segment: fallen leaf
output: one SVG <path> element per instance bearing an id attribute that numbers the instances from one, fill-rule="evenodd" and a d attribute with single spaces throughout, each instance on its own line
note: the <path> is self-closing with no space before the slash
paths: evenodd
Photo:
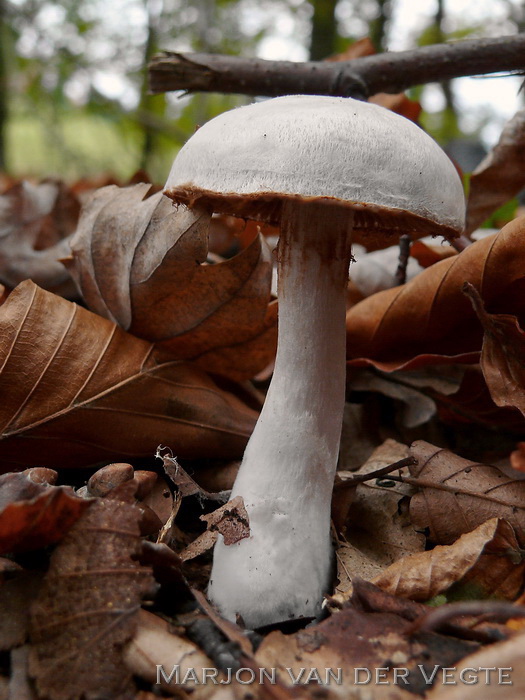
<path id="1" fill-rule="evenodd" d="M 525 232 L 525 216 L 508 224 L 497 234 L 475 242 L 458 255 L 444 260 L 426 269 L 405 285 L 377 293 L 357 304 L 347 312 L 347 357 L 351 365 L 372 365 L 385 371 L 414 368 L 429 364 L 457 362 L 472 363 L 479 359 L 482 342 L 482 330 L 470 303 L 462 292 L 462 287 L 466 280 L 477 289 L 490 312 L 518 314 L 525 309 L 525 248 L 522 243 Z"/>
<path id="2" fill-rule="evenodd" d="M 350 508 L 346 534 L 346 540 L 379 567 L 384 568 L 409 553 L 423 551 L 426 538 L 412 528 L 408 515 L 400 506 L 401 501 L 408 498 L 413 492 L 413 487 L 389 481 L 388 475 L 381 479 L 362 483 L 357 485 L 354 499 Z M 405 458 L 409 453 L 408 447 L 390 439 L 377 448 L 361 469 L 349 476 L 369 473 Z M 355 576 L 365 579 L 364 572 L 353 569 L 350 562 L 347 569 Z M 408 469 L 404 468 L 400 473 L 408 475 Z M 343 551 L 339 556 L 345 556 Z"/>
<path id="3" fill-rule="evenodd" d="M 0 466 L 4 471 L 33 463 L 64 467 L 77 467 L 104 460 L 153 455 L 159 442 L 174 444 L 180 456 L 234 457 L 241 454 L 255 423 L 256 413 L 231 394 L 221 390 L 201 371 L 185 363 L 160 360 L 151 344 L 125 333 L 109 321 L 37 287 L 32 282 L 25 282 L 12 292 L 0 309 L 0 386 L 3 398 L 0 408 Z"/>
<path id="4" fill-rule="evenodd" d="M 160 683 L 163 688 L 179 693 L 184 689 L 191 691 L 191 697 L 197 700 L 205 700 L 215 694 L 216 689 L 213 683 L 196 683 L 191 681 L 191 668 L 195 671 L 197 679 L 202 679 L 203 669 L 213 670 L 214 664 L 195 644 L 171 631 L 168 622 L 144 610 L 140 610 L 137 630 L 131 642 L 124 651 L 124 661 L 127 667 L 133 674 L 146 680 L 151 683 L 158 683 L 157 670 L 160 665 L 165 673 L 160 675 Z M 233 691 L 222 696 L 223 700 L 234 700 Z M 175 668 L 175 672 L 169 680 L 170 673 Z M 186 677 L 186 683 L 182 682 Z"/>
<path id="5" fill-rule="evenodd" d="M 53 486 L 45 482 L 33 481 L 33 474 L 49 470 L 30 469 L 24 472 L 0 475 L 0 553 L 5 554 L 39 549 L 57 542 L 62 539 L 69 529 L 81 516 L 90 505 L 90 501 L 77 497 L 70 486 Z"/>
<path id="6" fill-rule="evenodd" d="M 458 583 L 469 586 L 472 597 L 489 597 L 513 600 L 522 589 L 525 567 L 513 529 L 506 521 L 493 517 L 469 533 L 464 534 L 452 545 L 437 546 L 431 550 L 403 557 L 377 575 L 372 581 L 375 585 L 394 595 L 421 601 L 426 601 L 447 590 L 454 584 Z"/>
<path id="7" fill-rule="evenodd" d="M 207 525 L 207 530 L 185 548 L 180 554 L 182 560 L 187 561 L 196 557 L 208 550 L 214 545 L 219 534 L 223 535 L 225 545 L 231 545 L 250 536 L 249 517 L 244 505 L 244 501 L 241 496 L 237 496 L 211 513 L 200 517 Z"/>
<path id="8" fill-rule="evenodd" d="M 110 186 L 97 191 L 83 208 L 77 231 L 71 243 L 72 257 L 65 261 L 89 308 L 119 324 L 123 329 L 154 343 L 177 359 L 192 359 L 210 371 L 222 372 L 235 379 L 249 378 L 265 367 L 274 358 L 276 342 L 276 314 L 268 314 L 272 268 L 270 252 L 262 237 L 258 236 L 251 245 L 232 259 L 213 265 L 206 264 L 210 215 L 202 210 L 174 209 L 171 201 L 160 193 L 150 194 L 151 185 L 139 184 L 126 188 Z"/>
<path id="9" fill-rule="evenodd" d="M 470 299 L 483 328 L 484 332 L 480 363 L 483 374 L 493 400 L 497 406 L 516 408 L 525 416 L 525 333 L 521 330 L 517 317 L 506 314 L 490 314 L 486 312 L 482 299 L 476 289 L 467 282 L 464 287 L 464 291 Z"/>
<path id="10" fill-rule="evenodd" d="M 454 425 L 458 423 L 474 423 L 487 426 L 492 432 L 498 430 L 494 437 L 499 441 L 500 447 L 504 448 L 502 437 L 503 430 L 510 433 L 524 434 L 525 428 L 525 421 L 523 416 L 517 409 L 509 408 L 500 408 L 494 403 L 480 368 L 470 366 L 465 373 L 457 391 L 446 395 L 439 392 L 433 392 L 432 396 L 436 402 L 440 419 L 446 423 Z"/>
<path id="11" fill-rule="evenodd" d="M 360 585 L 360 596 L 356 596 L 339 611 L 320 623 L 292 635 L 286 635 L 275 631 L 266 636 L 256 653 L 256 659 L 260 666 L 278 669 L 280 678 L 289 685 L 295 679 L 300 683 L 308 682 L 310 672 L 317 671 L 323 684 L 328 677 L 326 671 L 341 669 L 341 684 L 329 683 L 321 689 L 333 687 L 340 697 L 362 697 L 393 700 L 412 698 L 428 689 L 420 665 L 428 676 L 435 667 L 451 666 L 478 645 L 433 633 L 425 633 L 413 638 L 410 633 L 411 621 L 428 608 L 410 601 L 403 607 L 398 604 L 397 599 L 369 584 L 367 589 Z M 370 608 L 362 594 L 368 589 L 375 589 L 375 603 L 383 603 L 385 610 Z M 353 695 L 360 690 L 366 689 L 366 695 Z M 310 683 L 316 680 L 310 676 Z"/>
<path id="12" fill-rule="evenodd" d="M 24 181 L 15 184 L 0 196 L 0 281 L 13 288 L 24 279 L 31 279 L 44 288 L 71 294 L 74 288 L 71 284 L 69 274 L 58 260 L 69 252 L 68 236 L 74 231 L 77 222 L 80 205 L 74 194 L 60 182 L 49 180 L 36 184 Z"/>
<path id="13" fill-rule="evenodd" d="M 2 623 L 0 627 L 0 651 L 8 651 L 25 643 L 27 638 L 29 623 L 29 611 L 30 605 L 36 596 L 41 582 L 41 574 L 30 571 L 20 570 L 10 574 L 0 586 L 0 619 Z"/>
<path id="14" fill-rule="evenodd" d="M 135 506 L 116 500 L 98 499 L 69 532 L 51 556 L 50 565 L 37 598 L 31 606 L 30 638 L 31 642 L 30 671 L 40 694 L 51 700 L 74 700 L 95 694 L 99 697 L 128 698 L 132 687 L 131 675 L 122 660 L 123 648 L 134 636 L 138 620 L 141 598 L 152 589 L 151 570 L 141 567 L 135 560 L 141 552 L 139 525 L 140 512 Z"/>
<path id="15" fill-rule="evenodd" d="M 467 209 L 466 231 L 471 232 L 479 226 L 497 209 L 515 196 L 525 185 L 525 173 L 523 167 L 523 161 L 525 157 L 525 110 L 521 109 L 506 123 L 498 142 L 472 173 L 470 181 Z"/>
<path id="16" fill-rule="evenodd" d="M 396 273 L 399 263 L 399 246 L 391 246 L 384 249 L 358 255 L 353 251 L 356 260 L 350 265 L 349 274 L 350 281 L 354 283 L 364 298 L 383 290 L 388 289 L 399 285 L 396 279 Z M 414 258 L 409 257 L 406 273 L 408 281 L 420 273 L 423 269 Z"/>
<path id="17" fill-rule="evenodd" d="M 409 451 L 418 461 L 418 465 L 409 468 L 422 490 L 411 497 L 410 515 L 415 528 L 429 528 L 430 541 L 440 544 L 451 544 L 461 535 L 474 529 L 479 525 L 494 517 L 505 519 L 513 528 L 521 547 L 525 542 L 525 482 L 507 477 L 501 470 L 493 466 L 475 463 L 423 441 L 416 441 Z"/>
<path id="18" fill-rule="evenodd" d="M 523 662 L 524 656 L 525 632 L 503 641 L 488 646 L 456 662 L 453 676 L 449 676 L 447 684 L 436 684 L 427 695 L 428 700 L 519 700 L 525 696 L 525 670 Z M 451 683 L 455 678 L 456 684 Z"/>

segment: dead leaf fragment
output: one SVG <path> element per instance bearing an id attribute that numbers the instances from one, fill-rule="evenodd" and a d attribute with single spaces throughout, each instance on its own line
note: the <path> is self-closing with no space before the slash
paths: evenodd
<path id="1" fill-rule="evenodd" d="M 171 631 L 167 622 L 142 609 L 139 614 L 137 631 L 133 639 L 124 652 L 124 661 L 130 672 L 152 683 L 157 683 L 157 667 L 162 666 L 166 677 L 159 677 L 163 688 L 179 692 L 184 688 L 191 691 L 191 697 L 197 700 L 207 700 L 217 691 L 213 683 L 196 683 L 191 680 L 191 668 L 195 671 L 197 679 L 202 679 L 203 669 L 213 670 L 214 664 L 195 644 Z M 168 681 L 171 670 L 178 666 L 178 672 Z M 227 696 L 222 700 L 233 700 L 233 692 Z M 185 684 L 181 681 L 187 679 Z"/>
<path id="2" fill-rule="evenodd" d="M 13 648 L 20 646 L 26 642 L 29 624 L 29 607 L 37 594 L 41 581 L 41 574 L 22 570 L 12 573 L 0 586 L 0 619 L 2 623 L 0 627 L 0 651 L 8 651 Z"/>
<path id="3" fill-rule="evenodd" d="M 419 616 L 426 608 L 410 601 L 404 608 L 395 598 L 369 584 L 367 588 L 375 591 L 375 608 L 362 596 L 363 590 L 338 612 L 322 622 L 292 635 L 285 635 L 280 632 L 271 632 L 263 641 L 255 655 L 259 665 L 278 669 L 280 678 L 289 685 L 295 678 L 299 683 L 307 683 L 310 670 L 317 669 L 322 675 L 322 683 L 325 679 L 326 669 L 341 670 L 341 685 L 332 684 L 328 686 L 343 698 L 364 697 L 384 700 L 405 700 L 428 689 L 419 665 L 428 673 L 436 667 L 451 666 L 477 645 L 432 633 L 427 633 L 416 638 L 410 635 L 411 621 Z M 366 695 L 355 694 L 359 687 L 371 692 Z M 378 608 L 378 602 L 384 609 Z"/>
<path id="4" fill-rule="evenodd" d="M 6 471 L 27 464 L 39 464 L 62 467 L 77 467 L 124 457 L 152 455 L 160 441 L 173 444 L 181 456 L 239 457 L 255 424 L 256 414 L 233 395 L 221 390 L 201 371 L 185 363 L 159 360 L 151 344 L 125 333 L 109 321 L 39 288 L 31 282 L 25 282 L 12 292 L 0 309 L 0 387 L 3 399 L 0 409 L 0 470 Z"/>
<path id="5" fill-rule="evenodd" d="M 460 254 L 431 266 L 405 285 L 377 293 L 357 304 L 347 312 L 347 354 L 350 364 L 374 366 L 385 371 L 414 368 L 429 364 L 457 362 L 470 363 L 478 361 L 482 343 L 482 329 L 469 301 L 461 291 L 466 280 L 477 289 L 490 312 L 518 314 L 525 309 L 525 248 L 522 243 L 525 232 L 525 216 L 511 222 L 498 233 L 475 242 Z"/>
<path id="6" fill-rule="evenodd" d="M 139 526 L 140 511 L 134 505 L 109 499 L 98 499 L 76 524 L 52 554 L 49 568 L 38 596 L 31 607 L 30 637 L 31 641 L 30 671 L 36 682 L 39 693 L 52 700 L 75 700 L 94 694 L 113 698 L 128 697 L 132 686 L 131 675 L 122 660 L 123 646 L 133 638 L 138 620 L 141 598 L 152 589 L 151 571 L 140 566 L 135 559 L 141 552 Z"/>
<path id="7" fill-rule="evenodd" d="M 456 684 L 436 684 L 426 697 L 430 700 L 520 700 L 525 694 L 525 679 L 524 654 L 525 634 L 523 633 L 504 641 L 491 645 L 465 657 L 455 664 L 456 668 L 453 675 L 449 680 L 456 680 Z"/>
<path id="8" fill-rule="evenodd" d="M 27 279 L 31 279 L 44 288 L 71 294 L 73 287 L 68 273 L 58 259 L 69 253 L 69 244 L 67 238 L 74 230 L 77 222 L 80 205 L 75 195 L 60 182 L 48 180 L 35 184 L 24 181 L 15 184 L 0 196 L 0 281 L 12 287 Z"/>
<path id="9" fill-rule="evenodd" d="M 483 342 L 480 362 L 484 377 L 494 402 L 501 407 L 517 408 L 525 415 L 525 333 L 521 330 L 517 317 L 506 314 L 490 314 L 486 312 L 482 299 L 476 289 L 472 285 L 465 283 L 464 290 L 471 300 L 476 313 L 484 330 Z"/>
<path id="10" fill-rule="evenodd" d="M 90 505 L 90 501 L 77 497 L 70 486 L 53 486 L 46 482 L 39 481 L 43 472 L 51 472 L 52 470 L 29 469 L 21 473 L 7 474 L 0 476 L 0 554 L 13 553 L 39 549 L 59 541 Z"/>
<path id="11" fill-rule="evenodd" d="M 413 496 L 410 503 L 410 516 L 415 527 L 429 528 L 430 539 L 437 544 L 451 544 L 462 534 L 474 530 L 477 526 L 494 517 L 505 519 L 513 528 L 521 547 L 525 542 L 525 481 L 510 478 L 496 467 L 472 462 L 423 441 L 416 441 L 409 452 L 418 460 L 418 465 L 409 469 L 423 490 Z"/>
<path id="12" fill-rule="evenodd" d="M 407 498 L 413 491 L 412 487 L 389 481 L 387 475 L 384 479 L 365 482 L 357 485 L 355 497 L 350 508 L 346 537 L 349 543 L 377 567 L 383 568 L 407 554 L 422 551 L 425 545 L 425 537 L 414 531 L 407 516 L 400 507 L 400 501 Z M 377 448 L 361 469 L 351 475 L 366 474 L 408 457 L 409 451 L 407 446 L 390 439 Z M 347 565 L 348 571 L 354 576 L 366 578 L 365 572 L 353 568 L 353 564 L 350 560 Z M 344 562 L 345 553 L 352 554 L 344 548 L 339 553 Z M 408 475 L 408 468 L 400 471 Z M 373 576 L 377 573 L 372 566 Z"/>
<path id="13" fill-rule="evenodd" d="M 523 163 L 525 156 L 525 110 L 521 109 L 506 124 L 496 145 L 476 168 L 471 177 L 468 202 L 466 232 L 472 232 L 477 228 L 497 209 L 515 196 L 525 185 L 525 175 L 523 167 Z"/>
<path id="14" fill-rule="evenodd" d="M 125 330 L 155 343 L 174 358 L 193 359 L 210 371 L 222 371 L 235 379 L 249 378 L 265 367 L 274 358 L 276 314 L 268 318 L 272 264 L 270 251 L 260 235 L 246 249 L 230 260 L 214 265 L 206 264 L 210 215 L 202 210 L 190 210 L 182 206 L 174 209 L 171 201 L 161 193 L 151 194 L 151 185 L 138 184 L 127 188 L 107 187 L 97 191 L 83 208 L 77 231 L 71 243 L 72 258 L 65 261 L 89 308 L 119 324 Z M 217 350 L 223 359 L 218 364 L 213 361 Z"/>
<path id="15" fill-rule="evenodd" d="M 208 550 L 215 544 L 218 534 L 223 535 L 225 545 L 230 545 L 250 536 L 249 517 L 244 505 L 243 496 L 237 496 L 211 513 L 200 517 L 207 525 L 207 530 L 189 545 L 180 555 L 183 561 L 187 561 L 196 557 Z"/>
<path id="16" fill-rule="evenodd" d="M 447 590 L 454 584 L 460 582 L 469 583 L 476 589 L 477 597 L 497 597 L 513 600 L 522 588 L 525 566 L 520 554 L 520 549 L 513 530 L 506 521 L 497 518 L 493 518 L 478 526 L 475 530 L 461 536 L 454 544 L 447 546 L 436 546 L 434 549 L 403 557 L 390 566 L 373 579 L 373 583 L 391 594 L 421 601 L 426 601 Z"/>

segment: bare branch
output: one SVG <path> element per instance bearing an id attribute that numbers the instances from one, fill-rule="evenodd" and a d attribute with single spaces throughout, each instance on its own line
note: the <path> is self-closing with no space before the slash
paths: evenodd
<path id="1" fill-rule="evenodd" d="M 341 62 L 312 62 L 296 63 L 285 61 L 271 61 L 210 54 L 198 54 L 164 53 L 154 57 L 149 66 L 150 92 L 155 93 L 174 91 L 235 93 L 254 96 L 275 96 L 287 94 L 319 94 L 365 98 L 379 92 L 397 93 L 419 84 L 443 81 L 463 76 L 489 74 L 505 71 L 525 71 L 525 34 L 495 38 L 471 40 L 447 44 L 439 44 L 402 52 L 384 53 Z"/>

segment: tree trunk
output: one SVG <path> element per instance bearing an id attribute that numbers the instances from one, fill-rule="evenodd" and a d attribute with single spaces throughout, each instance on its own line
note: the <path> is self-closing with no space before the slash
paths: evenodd
<path id="1" fill-rule="evenodd" d="M 376 0 L 378 9 L 378 16 L 370 22 L 369 29 L 369 36 L 377 51 L 381 52 L 386 50 L 386 32 L 387 24 L 391 18 L 392 6 L 391 0 Z"/>
<path id="2" fill-rule="evenodd" d="M 333 54 L 337 51 L 337 23 L 335 15 L 337 0 L 311 0 L 313 9 L 311 39 L 310 40 L 310 60 L 321 60 Z"/>

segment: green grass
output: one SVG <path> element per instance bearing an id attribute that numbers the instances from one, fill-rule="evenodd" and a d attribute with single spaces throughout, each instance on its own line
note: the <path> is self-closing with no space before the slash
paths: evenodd
<path id="1" fill-rule="evenodd" d="M 36 115 L 13 116 L 8 124 L 7 133 L 7 160 L 9 173 L 17 177 L 59 177 L 69 181 L 88 176 L 112 175 L 122 180 L 129 178 L 139 167 L 141 154 L 141 133 L 133 123 L 125 116 L 118 120 L 76 112 L 63 116 L 54 122 L 40 118 Z M 178 145 L 163 139 L 162 149 L 151 157 L 150 177 L 161 184 L 165 180 Z"/>

